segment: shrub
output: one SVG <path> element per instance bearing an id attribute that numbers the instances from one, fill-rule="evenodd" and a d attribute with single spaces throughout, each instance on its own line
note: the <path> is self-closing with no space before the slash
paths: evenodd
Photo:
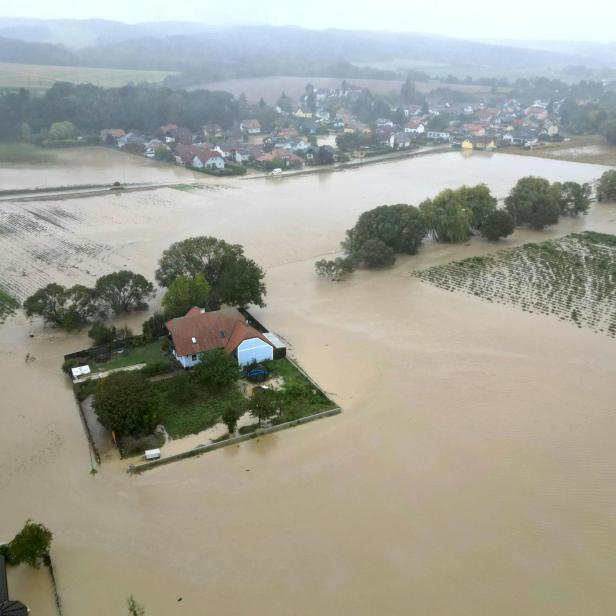
<path id="1" fill-rule="evenodd" d="M 616 201 L 616 170 L 608 170 L 602 174 L 597 187 L 597 197 L 598 201 Z"/>
<path id="2" fill-rule="evenodd" d="M 161 337 L 166 335 L 167 331 L 164 317 L 160 312 L 156 312 L 149 318 L 142 323 L 142 332 L 144 339 L 148 342 L 153 341 Z"/>
<path id="3" fill-rule="evenodd" d="M 197 381 L 213 391 L 219 391 L 229 387 L 239 379 L 239 369 L 234 357 L 226 353 L 221 349 L 216 349 L 202 354 L 201 363 L 193 369 L 193 378 Z"/>
<path id="4" fill-rule="evenodd" d="M 507 237 L 513 233 L 515 227 L 514 220 L 510 213 L 505 210 L 495 210 L 486 215 L 480 228 L 480 232 L 482 236 L 491 241 L 496 241 L 503 237 Z"/>
<path id="5" fill-rule="evenodd" d="M 107 326 L 101 322 L 95 322 L 88 331 L 88 335 L 93 341 L 96 346 L 112 343 L 116 338 L 118 333 L 114 326 Z"/>
<path id="6" fill-rule="evenodd" d="M 141 372 L 148 377 L 157 376 L 155 375 L 163 374 L 169 371 L 170 367 L 168 363 L 164 361 L 156 361 L 148 363 L 142 368 Z"/>
<path id="7" fill-rule="evenodd" d="M 151 431 L 156 424 L 155 403 L 150 386 L 144 374 L 139 371 L 124 371 L 115 373 L 97 382 L 95 392 L 95 411 L 102 425 L 122 436 L 143 434 Z"/>

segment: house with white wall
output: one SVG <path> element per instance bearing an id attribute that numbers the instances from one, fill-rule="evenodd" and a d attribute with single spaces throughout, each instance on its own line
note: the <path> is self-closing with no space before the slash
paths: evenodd
<path id="1" fill-rule="evenodd" d="M 257 362 L 272 360 L 274 356 L 275 343 L 263 334 L 247 323 L 246 318 L 236 309 L 209 311 L 194 306 L 185 316 L 169 320 L 166 324 L 172 343 L 174 356 L 184 368 L 189 368 L 207 360 L 207 352 L 216 349 L 222 349 L 225 353 L 232 354 L 237 361 L 238 365 L 242 366 Z"/>

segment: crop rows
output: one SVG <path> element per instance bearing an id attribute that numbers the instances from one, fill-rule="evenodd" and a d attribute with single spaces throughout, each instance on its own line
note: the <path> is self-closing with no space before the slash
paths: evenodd
<path id="1" fill-rule="evenodd" d="M 562 320 L 570 321 L 579 327 L 585 327 L 616 338 L 616 236 L 585 232 L 546 242 L 531 244 L 485 256 L 473 257 L 415 272 L 416 276 L 445 290 L 463 292 L 491 302 L 518 306 L 528 312 L 556 316 Z"/>

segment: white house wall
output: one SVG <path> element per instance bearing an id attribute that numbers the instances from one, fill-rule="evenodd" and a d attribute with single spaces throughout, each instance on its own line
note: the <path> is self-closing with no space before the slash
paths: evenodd
<path id="1" fill-rule="evenodd" d="M 237 348 L 237 354 L 238 364 L 241 366 L 257 362 L 267 361 L 273 359 L 273 347 L 267 343 L 258 338 L 244 340 Z"/>

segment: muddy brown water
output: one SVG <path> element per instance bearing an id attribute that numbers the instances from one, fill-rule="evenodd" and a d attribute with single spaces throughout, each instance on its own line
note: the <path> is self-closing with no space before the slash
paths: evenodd
<path id="1" fill-rule="evenodd" d="M 171 613 L 208 614 L 501 614 L 610 615 L 615 605 L 616 470 L 616 342 L 554 319 L 434 288 L 409 275 L 413 269 L 494 250 L 494 245 L 479 240 L 455 247 L 428 243 L 417 257 L 399 259 L 395 268 L 384 272 L 359 272 L 343 283 L 322 282 L 313 275 L 314 258 L 336 252 L 339 239 L 360 212 L 380 203 L 417 202 L 445 187 L 484 181 L 502 198 L 518 177 L 531 173 L 555 179 L 591 180 L 602 172 L 602 167 L 503 155 L 463 157 L 457 153 L 365 167 L 357 170 L 277 180 L 226 181 L 221 189 L 185 193 L 171 190 L 57 202 L 55 206 L 70 214 L 63 230 L 46 222 L 43 230 L 1 235 L 1 275 L 8 279 L 22 266 L 40 278 L 91 283 L 94 275 L 123 265 L 152 276 L 160 251 L 173 240 L 206 232 L 246 245 L 246 252 L 267 266 L 268 306 L 255 314 L 292 343 L 292 354 L 346 411 L 342 415 L 162 468 L 138 477 L 126 476 L 122 463 L 110 462 L 90 476 L 90 456 L 70 388 L 59 369 L 62 355 L 87 344 L 85 333 L 68 335 L 43 328 L 18 314 L 0 328 L 1 411 L 0 446 L 0 538 L 12 535 L 28 516 L 45 522 L 54 532 L 53 558 L 67 616 L 126 614 L 126 598 L 132 593 L 153 616 Z M 566 221 L 546 233 L 520 231 L 499 246 L 511 246 L 586 228 L 616 233 L 615 206 L 597 205 L 585 219 Z M 12 573 L 17 588 L 34 613 L 51 614 L 45 579 Z M 103 247 L 96 253 L 60 251 L 69 243 Z M 41 261 L 30 246 L 55 250 L 59 257 Z M 51 205 L 27 204 L 34 213 Z M 137 329 L 142 315 L 128 320 Z M 26 352 L 37 358 L 26 365 Z"/>

